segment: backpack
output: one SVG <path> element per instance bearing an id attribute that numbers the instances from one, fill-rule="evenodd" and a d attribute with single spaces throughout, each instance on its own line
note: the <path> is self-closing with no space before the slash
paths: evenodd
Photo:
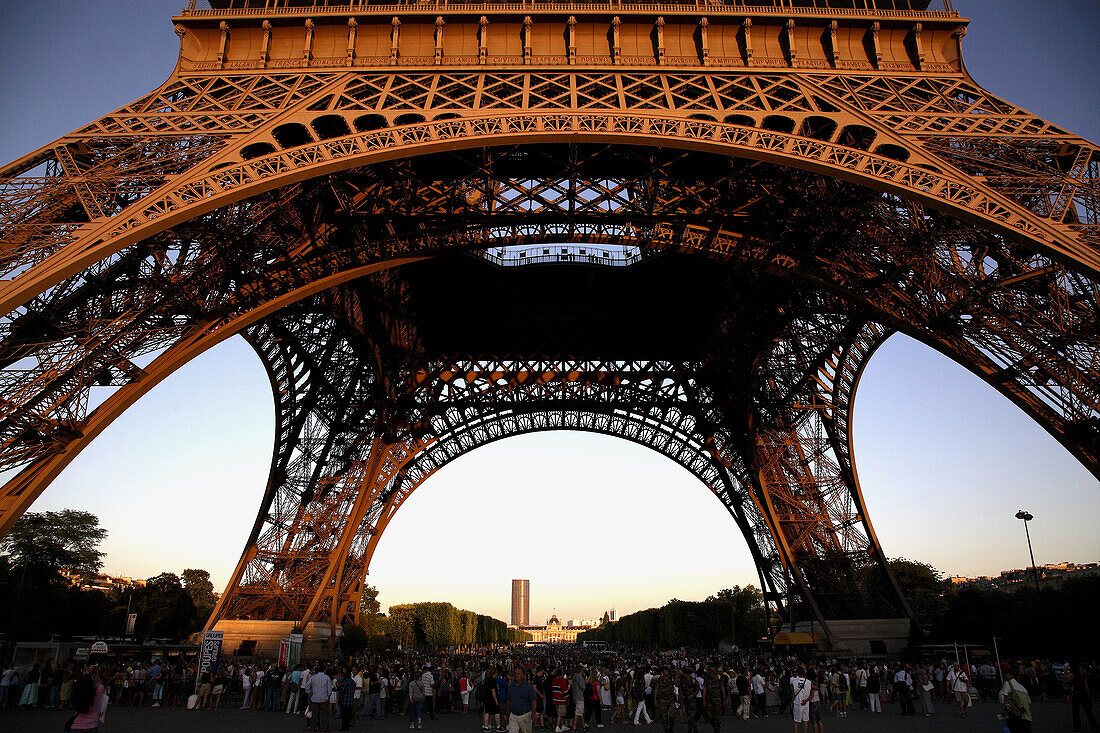
<path id="1" fill-rule="evenodd" d="M 1026 697 L 1016 689 L 1011 689 L 1005 697 L 1006 712 L 1011 719 L 1025 719 L 1030 720 L 1030 712 Z"/>
<path id="2" fill-rule="evenodd" d="M 842 693 L 846 692 L 848 688 L 848 684 L 847 677 L 843 674 L 839 674 L 837 686 L 838 690 Z"/>

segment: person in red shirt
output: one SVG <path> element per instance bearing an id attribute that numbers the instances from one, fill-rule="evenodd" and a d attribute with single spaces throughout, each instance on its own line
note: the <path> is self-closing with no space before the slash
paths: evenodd
<path id="1" fill-rule="evenodd" d="M 465 671 L 460 672 L 459 685 L 459 693 L 462 706 L 462 712 L 467 713 L 469 709 L 470 681 L 468 675 Z"/>
<path id="2" fill-rule="evenodd" d="M 567 699 L 568 689 L 569 685 L 567 681 L 562 675 L 560 668 L 555 668 L 553 672 L 552 689 L 552 701 L 554 705 L 557 720 L 556 723 L 555 733 L 561 733 L 569 729 L 566 723 Z"/>

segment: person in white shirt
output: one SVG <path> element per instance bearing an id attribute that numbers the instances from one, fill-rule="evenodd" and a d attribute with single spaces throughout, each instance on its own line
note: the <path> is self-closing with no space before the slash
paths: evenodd
<path id="1" fill-rule="evenodd" d="M 998 703 L 1003 704 L 1007 695 L 1012 692 L 1018 692 L 1025 696 L 1030 704 L 1030 697 L 1026 688 L 1015 679 L 1015 674 L 1010 671 L 1005 673 L 1006 679 L 998 694 Z"/>
<path id="2" fill-rule="evenodd" d="M 600 688 L 600 695 L 601 705 L 605 708 L 610 708 L 612 704 L 610 679 L 605 670 L 601 670 L 599 678 Z"/>
<path id="3" fill-rule="evenodd" d="M 354 694 L 354 699 L 357 701 L 353 707 L 357 710 L 360 706 L 359 702 L 362 698 L 363 686 L 363 679 L 362 674 L 358 667 L 354 667 L 352 676 L 351 678 L 357 688 Z"/>
<path id="4" fill-rule="evenodd" d="M 309 697 L 306 691 L 306 686 L 310 677 L 312 676 L 312 671 L 310 667 L 306 666 L 303 670 L 299 682 L 299 706 L 303 711 L 308 708 Z"/>
<path id="5" fill-rule="evenodd" d="M 792 692 L 792 712 L 795 732 L 802 731 L 807 731 L 809 718 L 809 703 L 812 691 L 810 681 L 806 678 L 804 669 L 800 666 L 790 681 Z"/>
<path id="6" fill-rule="evenodd" d="M 901 710 L 901 715 L 914 715 L 914 707 L 912 701 L 911 693 L 913 688 L 913 683 L 911 675 L 906 667 L 900 666 L 894 676 L 894 691 L 895 695 L 898 699 Z"/>
<path id="7" fill-rule="evenodd" d="M 1005 680 L 998 697 L 999 701 L 1004 707 L 1005 723 L 1011 733 L 1030 733 L 1032 727 L 1031 704 L 1030 697 L 1025 687 L 1015 679 L 1015 672 L 1010 669 L 1004 672 Z"/>
<path id="8" fill-rule="evenodd" d="M 433 692 L 435 681 L 434 677 L 430 670 L 430 664 L 425 668 L 420 678 L 420 682 L 424 693 L 424 707 L 431 720 L 436 720 L 435 716 Z"/>
<path id="9" fill-rule="evenodd" d="M 241 678 L 241 683 L 244 696 L 242 705 L 240 709 L 248 709 L 251 695 L 252 683 L 251 676 L 248 670 L 246 669 L 242 671 Z"/>
<path id="10" fill-rule="evenodd" d="M 766 692 L 764 679 L 758 669 L 751 680 L 754 699 L 757 709 L 756 717 L 767 717 Z"/>
<path id="11" fill-rule="evenodd" d="M 311 675 L 304 688 L 309 696 L 311 713 L 310 730 L 315 731 L 328 731 L 330 723 L 330 699 L 333 688 L 332 681 L 323 668 L 319 668 L 316 672 Z"/>
<path id="12" fill-rule="evenodd" d="M 653 702 L 652 693 L 652 683 L 654 676 L 651 671 L 647 671 L 643 676 L 643 681 L 644 685 L 642 698 L 636 702 L 636 708 L 634 718 L 634 725 L 640 725 L 640 718 L 644 716 L 647 724 L 651 724 L 653 721 L 649 714 L 649 709 Z"/>
<path id="13" fill-rule="evenodd" d="M 2 676 L 0 676 L 0 709 L 6 708 L 8 701 L 8 697 L 12 681 L 15 675 L 15 670 L 13 666 L 9 665 L 4 670 Z"/>
<path id="14" fill-rule="evenodd" d="M 962 717 L 966 717 L 966 710 L 969 704 L 969 676 L 964 667 L 960 668 L 958 664 L 953 666 L 953 677 L 951 677 L 951 688 L 961 712 Z"/>

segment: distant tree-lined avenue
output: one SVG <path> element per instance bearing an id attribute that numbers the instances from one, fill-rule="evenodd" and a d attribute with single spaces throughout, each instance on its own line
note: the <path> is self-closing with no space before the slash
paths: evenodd
<path id="1" fill-rule="evenodd" d="M 184 641 L 201 628 L 217 600 L 208 571 L 189 567 L 180 573 L 164 572 L 135 587 L 88 588 L 72 582 L 71 578 L 93 578 L 103 565 L 103 553 L 98 547 L 108 534 L 92 513 L 68 510 L 24 514 L 0 542 L 0 631 L 11 641 L 32 641 L 79 636 L 119 637 L 125 629 L 127 609 L 136 615 L 135 640 L 154 639 Z M 913 643 L 966 642 L 988 644 L 995 635 L 1006 654 L 1040 654 L 1059 653 L 1100 654 L 1100 631 L 1093 617 L 1100 604 L 1100 577 L 1068 579 L 1058 588 L 1045 588 L 1040 592 L 1028 585 L 1010 593 L 973 587 L 955 588 L 931 565 L 907 559 L 893 559 L 889 565 L 919 621 Z M 670 600 L 666 605 L 629 614 L 612 623 L 605 613 L 601 625 L 582 634 L 580 639 L 665 648 L 722 648 L 730 644 L 749 649 L 761 639 L 769 624 L 759 591 L 751 586 L 723 589 L 702 601 Z M 395 604 L 383 615 L 376 587 L 365 586 L 360 600 L 362 610 L 358 624 L 345 624 L 340 644 L 343 654 L 397 647 L 440 648 L 527 641 L 531 635 L 507 627 L 505 622 L 442 602 Z"/>

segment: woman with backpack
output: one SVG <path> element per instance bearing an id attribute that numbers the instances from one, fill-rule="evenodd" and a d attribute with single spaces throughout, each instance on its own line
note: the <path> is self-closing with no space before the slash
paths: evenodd
<path id="1" fill-rule="evenodd" d="M 422 728 L 422 717 L 425 701 L 426 694 L 425 689 L 425 683 L 422 678 L 416 678 L 414 672 L 410 672 L 408 682 L 408 711 L 409 729 Z"/>
<path id="2" fill-rule="evenodd" d="M 835 698 L 836 706 L 836 713 L 838 717 L 847 717 L 847 707 L 849 687 L 849 678 L 847 673 L 843 668 L 837 667 L 835 688 L 836 692 Z"/>

